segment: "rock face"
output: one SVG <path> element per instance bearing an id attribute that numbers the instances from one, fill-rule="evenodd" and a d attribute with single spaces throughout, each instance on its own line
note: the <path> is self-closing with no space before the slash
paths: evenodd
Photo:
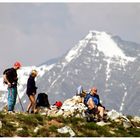
<path id="1" fill-rule="evenodd" d="M 60 109 L 59 109 L 55 106 L 51 106 L 51 110 L 49 109 L 44 108 L 43 110 L 43 107 L 41 112 L 38 113 L 42 113 L 40 114 L 44 115 L 57 117 L 58 116 L 62 116 L 66 118 L 72 117 L 85 118 L 86 116 L 85 111 L 87 108 L 83 103 L 83 98 L 82 98 L 79 96 L 73 96 L 73 97 L 68 99 L 65 101 L 64 102 Z M 106 125 L 110 125 L 110 121 L 108 120 L 114 121 L 120 124 L 123 124 L 123 127 L 126 128 L 135 127 L 132 122 L 136 122 L 139 123 L 140 121 L 140 117 L 136 116 L 131 120 L 129 119 L 121 113 L 117 112 L 117 111 L 113 109 L 111 110 L 106 112 L 107 117 L 107 121 L 105 122 L 97 122 L 97 125 L 103 126 Z"/>
<path id="2" fill-rule="evenodd" d="M 82 100 L 80 96 L 74 96 L 70 99 L 67 99 L 63 104 L 61 108 L 57 113 L 57 115 L 63 115 L 65 117 L 84 117 L 84 112 L 86 108 L 84 104 L 83 105 Z"/>

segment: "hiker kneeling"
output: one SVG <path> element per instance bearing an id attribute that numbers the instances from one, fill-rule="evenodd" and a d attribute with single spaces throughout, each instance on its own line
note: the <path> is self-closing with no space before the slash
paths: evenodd
<path id="1" fill-rule="evenodd" d="M 105 107 L 102 106 L 100 102 L 99 95 L 97 94 L 97 90 L 95 87 L 91 89 L 90 93 L 88 93 L 84 99 L 84 103 L 88 108 L 86 111 L 86 113 L 90 114 L 94 114 L 94 115 L 98 114 L 98 121 L 102 121 L 103 119 Z"/>

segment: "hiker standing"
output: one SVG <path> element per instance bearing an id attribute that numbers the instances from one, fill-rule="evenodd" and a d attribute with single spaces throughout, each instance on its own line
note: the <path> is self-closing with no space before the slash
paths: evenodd
<path id="1" fill-rule="evenodd" d="M 37 71 L 36 70 L 32 70 L 27 82 L 27 88 L 26 93 L 29 98 L 30 101 L 27 107 L 27 111 L 25 112 L 29 113 L 30 111 L 31 108 L 31 113 L 35 113 L 35 101 L 36 103 L 35 99 L 36 91 L 37 89 L 35 81 L 35 77 L 37 76 Z"/>
<path id="2" fill-rule="evenodd" d="M 14 108 L 16 103 L 17 93 L 18 95 L 17 88 L 18 79 L 17 74 L 17 70 L 20 69 L 21 65 L 20 62 L 15 62 L 13 67 L 5 70 L 3 73 L 3 75 L 4 83 L 8 85 L 8 112 L 11 113 L 9 112 L 14 112 Z"/>

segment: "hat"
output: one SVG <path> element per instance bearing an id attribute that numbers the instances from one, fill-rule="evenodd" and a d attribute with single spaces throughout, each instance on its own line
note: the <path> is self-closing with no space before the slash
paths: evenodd
<path id="1" fill-rule="evenodd" d="M 97 89 L 98 88 L 95 87 L 91 88 L 91 91 L 93 91 L 93 93 L 97 93 Z"/>
<path id="2" fill-rule="evenodd" d="M 19 67 L 20 68 L 21 67 L 21 63 L 17 61 L 17 62 L 14 63 L 14 67 Z"/>

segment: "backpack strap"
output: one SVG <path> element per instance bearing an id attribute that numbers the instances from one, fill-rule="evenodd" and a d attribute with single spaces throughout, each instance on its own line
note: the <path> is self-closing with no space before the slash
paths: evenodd
<path id="1" fill-rule="evenodd" d="M 87 103 L 89 99 L 90 97 L 91 99 L 91 94 L 90 93 L 86 94 L 86 95 L 84 99 L 84 104 L 88 107 Z"/>

